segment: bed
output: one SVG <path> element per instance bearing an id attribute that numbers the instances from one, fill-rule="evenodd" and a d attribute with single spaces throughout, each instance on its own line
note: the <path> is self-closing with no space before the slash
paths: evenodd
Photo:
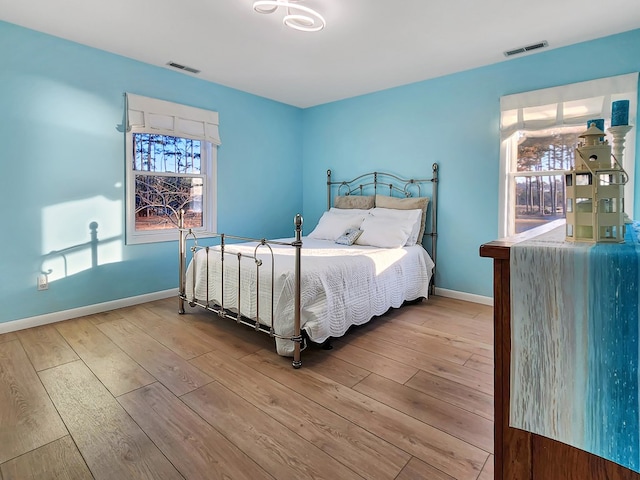
<path id="1" fill-rule="evenodd" d="M 224 234 L 209 234 L 203 239 L 190 229 L 180 227 L 180 263 L 179 312 L 185 313 L 184 303 L 209 310 L 220 316 L 243 324 L 274 337 L 277 354 L 293 357 L 293 367 L 301 367 L 301 353 L 309 341 L 322 344 L 345 334 L 350 327 L 363 324 L 406 302 L 426 298 L 434 289 L 436 245 L 438 166 L 433 163 L 431 179 L 404 179 L 393 174 L 378 172 L 367 173 L 348 181 L 333 181 L 331 171 L 327 171 L 327 210 L 307 236 L 302 235 L 302 217 L 298 215 L 294 218 L 295 237 L 274 240 L 247 238 Z"/>

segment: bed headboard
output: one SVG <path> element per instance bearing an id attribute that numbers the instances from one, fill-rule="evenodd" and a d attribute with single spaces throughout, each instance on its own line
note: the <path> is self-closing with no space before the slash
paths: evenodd
<path id="1" fill-rule="evenodd" d="M 372 172 L 363 174 L 346 181 L 333 181 L 331 170 L 327 170 L 327 209 L 331 208 L 333 195 L 347 196 L 352 195 L 383 195 L 404 198 L 430 196 L 427 214 L 427 220 L 424 236 L 429 238 L 430 254 L 436 266 L 437 242 L 437 207 L 439 172 L 438 163 L 432 163 L 432 177 L 423 179 L 405 178 L 387 172 Z M 435 278 L 435 266 L 432 278 L 433 283 Z"/>

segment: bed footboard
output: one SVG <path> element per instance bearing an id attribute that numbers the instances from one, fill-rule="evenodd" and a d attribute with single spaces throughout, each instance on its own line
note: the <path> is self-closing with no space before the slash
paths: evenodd
<path id="1" fill-rule="evenodd" d="M 304 348 L 304 340 L 301 333 L 301 278 L 302 218 L 299 214 L 294 217 L 295 231 L 295 239 L 290 243 L 251 238 L 240 237 L 223 234 L 207 234 L 207 238 L 217 238 L 219 242 L 214 253 L 219 254 L 220 265 L 219 276 L 214 279 L 220 289 L 219 295 L 216 300 L 207 280 L 205 298 L 197 298 L 195 290 L 195 264 L 192 269 L 194 274 L 191 291 L 187 292 L 187 251 L 191 252 L 191 262 L 195 262 L 196 254 L 199 250 L 204 250 L 206 277 L 210 276 L 209 253 L 211 247 L 199 245 L 196 233 L 191 228 L 184 228 L 184 211 L 180 211 L 179 219 L 179 314 L 185 314 L 185 301 L 192 307 L 198 306 L 214 313 L 221 317 L 230 319 L 253 328 L 254 330 L 269 334 L 273 339 L 281 339 L 293 342 L 293 354 L 292 367 L 301 368 L 301 353 Z M 293 274 L 294 285 L 293 314 L 293 335 L 279 335 L 274 328 L 274 276 L 273 253 L 271 245 L 291 246 L 295 251 Z M 255 301 L 256 309 L 255 316 L 243 314 L 241 307 L 242 296 L 248 294 L 241 289 L 243 270 L 241 263 L 250 259 L 255 265 L 255 288 L 247 293 L 256 297 L 249 302 Z M 224 262 L 231 257 L 237 258 L 237 300 L 235 306 L 225 306 L 225 271 Z M 264 262 L 256 253 L 261 249 L 268 250 L 271 260 L 271 272 L 270 285 L 260 286 L 261 270 Z M 227 250 L 229 241 L 256 242 L 253 256 Z M 270 288 L 270 323 L 266 324 L 260 321 L 261 293 Z M 192 247 L 187 246 L 192 241 Z"/>

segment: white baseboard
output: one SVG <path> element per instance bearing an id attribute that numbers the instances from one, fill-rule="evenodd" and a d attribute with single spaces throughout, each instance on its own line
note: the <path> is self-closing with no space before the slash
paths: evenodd
<path id="1" fill-rule="evenodd" d="M 436 287 L 435 290 L 435 294 L 441 296 L 485 305 L 493 306 L 494 304 L 493 298 L 479 295 L 462 292 Z"/>
<path id="2" fill-rule="evenodd" d="M 12 321 L 0 323 L 0 334 L 7 333 L 15 331 L 84 316 L 116 309 L 140 304 L 170 297 L 178 295 L 178 288 L 146 294 L 133 297 L 129 297 L 112 301 L 51 313 L 41 315 Z"/>

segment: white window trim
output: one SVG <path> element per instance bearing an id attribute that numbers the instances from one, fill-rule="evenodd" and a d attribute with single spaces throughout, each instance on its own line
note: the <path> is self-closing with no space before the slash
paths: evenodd
<path id="1" fill-rule="evenodd" d="M 596 118 L 611 119 L 611 105 L 613 101 L 625 99 L 629 101 L 629 124 L 634 126 L 626 137 L 623 159 L 623 167 L 630 178 L 625 187 L 625 212 L 633 219 L 636 133 L 637 125 L 637 107 L 638 73 L 622 75 L 505 96 L 500 98 L 501 114 L 501 135 L 499 179 L 499 208 L 498 237 L 514 235 L 514 204 L 515 187 L 510 174 L 516 166 L 507 164 L 507 158 L 516 159 L 512 149 L 517 149 L 516 132 L 522 130 L 539 130 L 563 126 L 584 125 L 586 131 L 586 121 Z M 596 98 L 602 97 L 600 112 L 589 112 L 585 114 L 564 112 L 563 103 Z M 526 108 L 547 106 L 550 114 L 542 118 L 526 119 Z"/>
<path id="2" fill-rule="evenodd" d="M 135 231 L 135 176 L 136 172 L 133 168 L 133 133 L 148 133 L 201 140 L 201 173 L 204 177 L 203 188 L 203 227 L 192 229 L 202 234 L 216 231 L 217 227 L 217 146 L 221 144 L 218 129 L 218 113 L 193 107 L 127 93 L 127 129 L 125 137 L 126 185 L 126 244 L 140 244 L 178 240 L 178 228 L 142 231 Z M 182 176 L 174 173 L 170 176 Z"/>

